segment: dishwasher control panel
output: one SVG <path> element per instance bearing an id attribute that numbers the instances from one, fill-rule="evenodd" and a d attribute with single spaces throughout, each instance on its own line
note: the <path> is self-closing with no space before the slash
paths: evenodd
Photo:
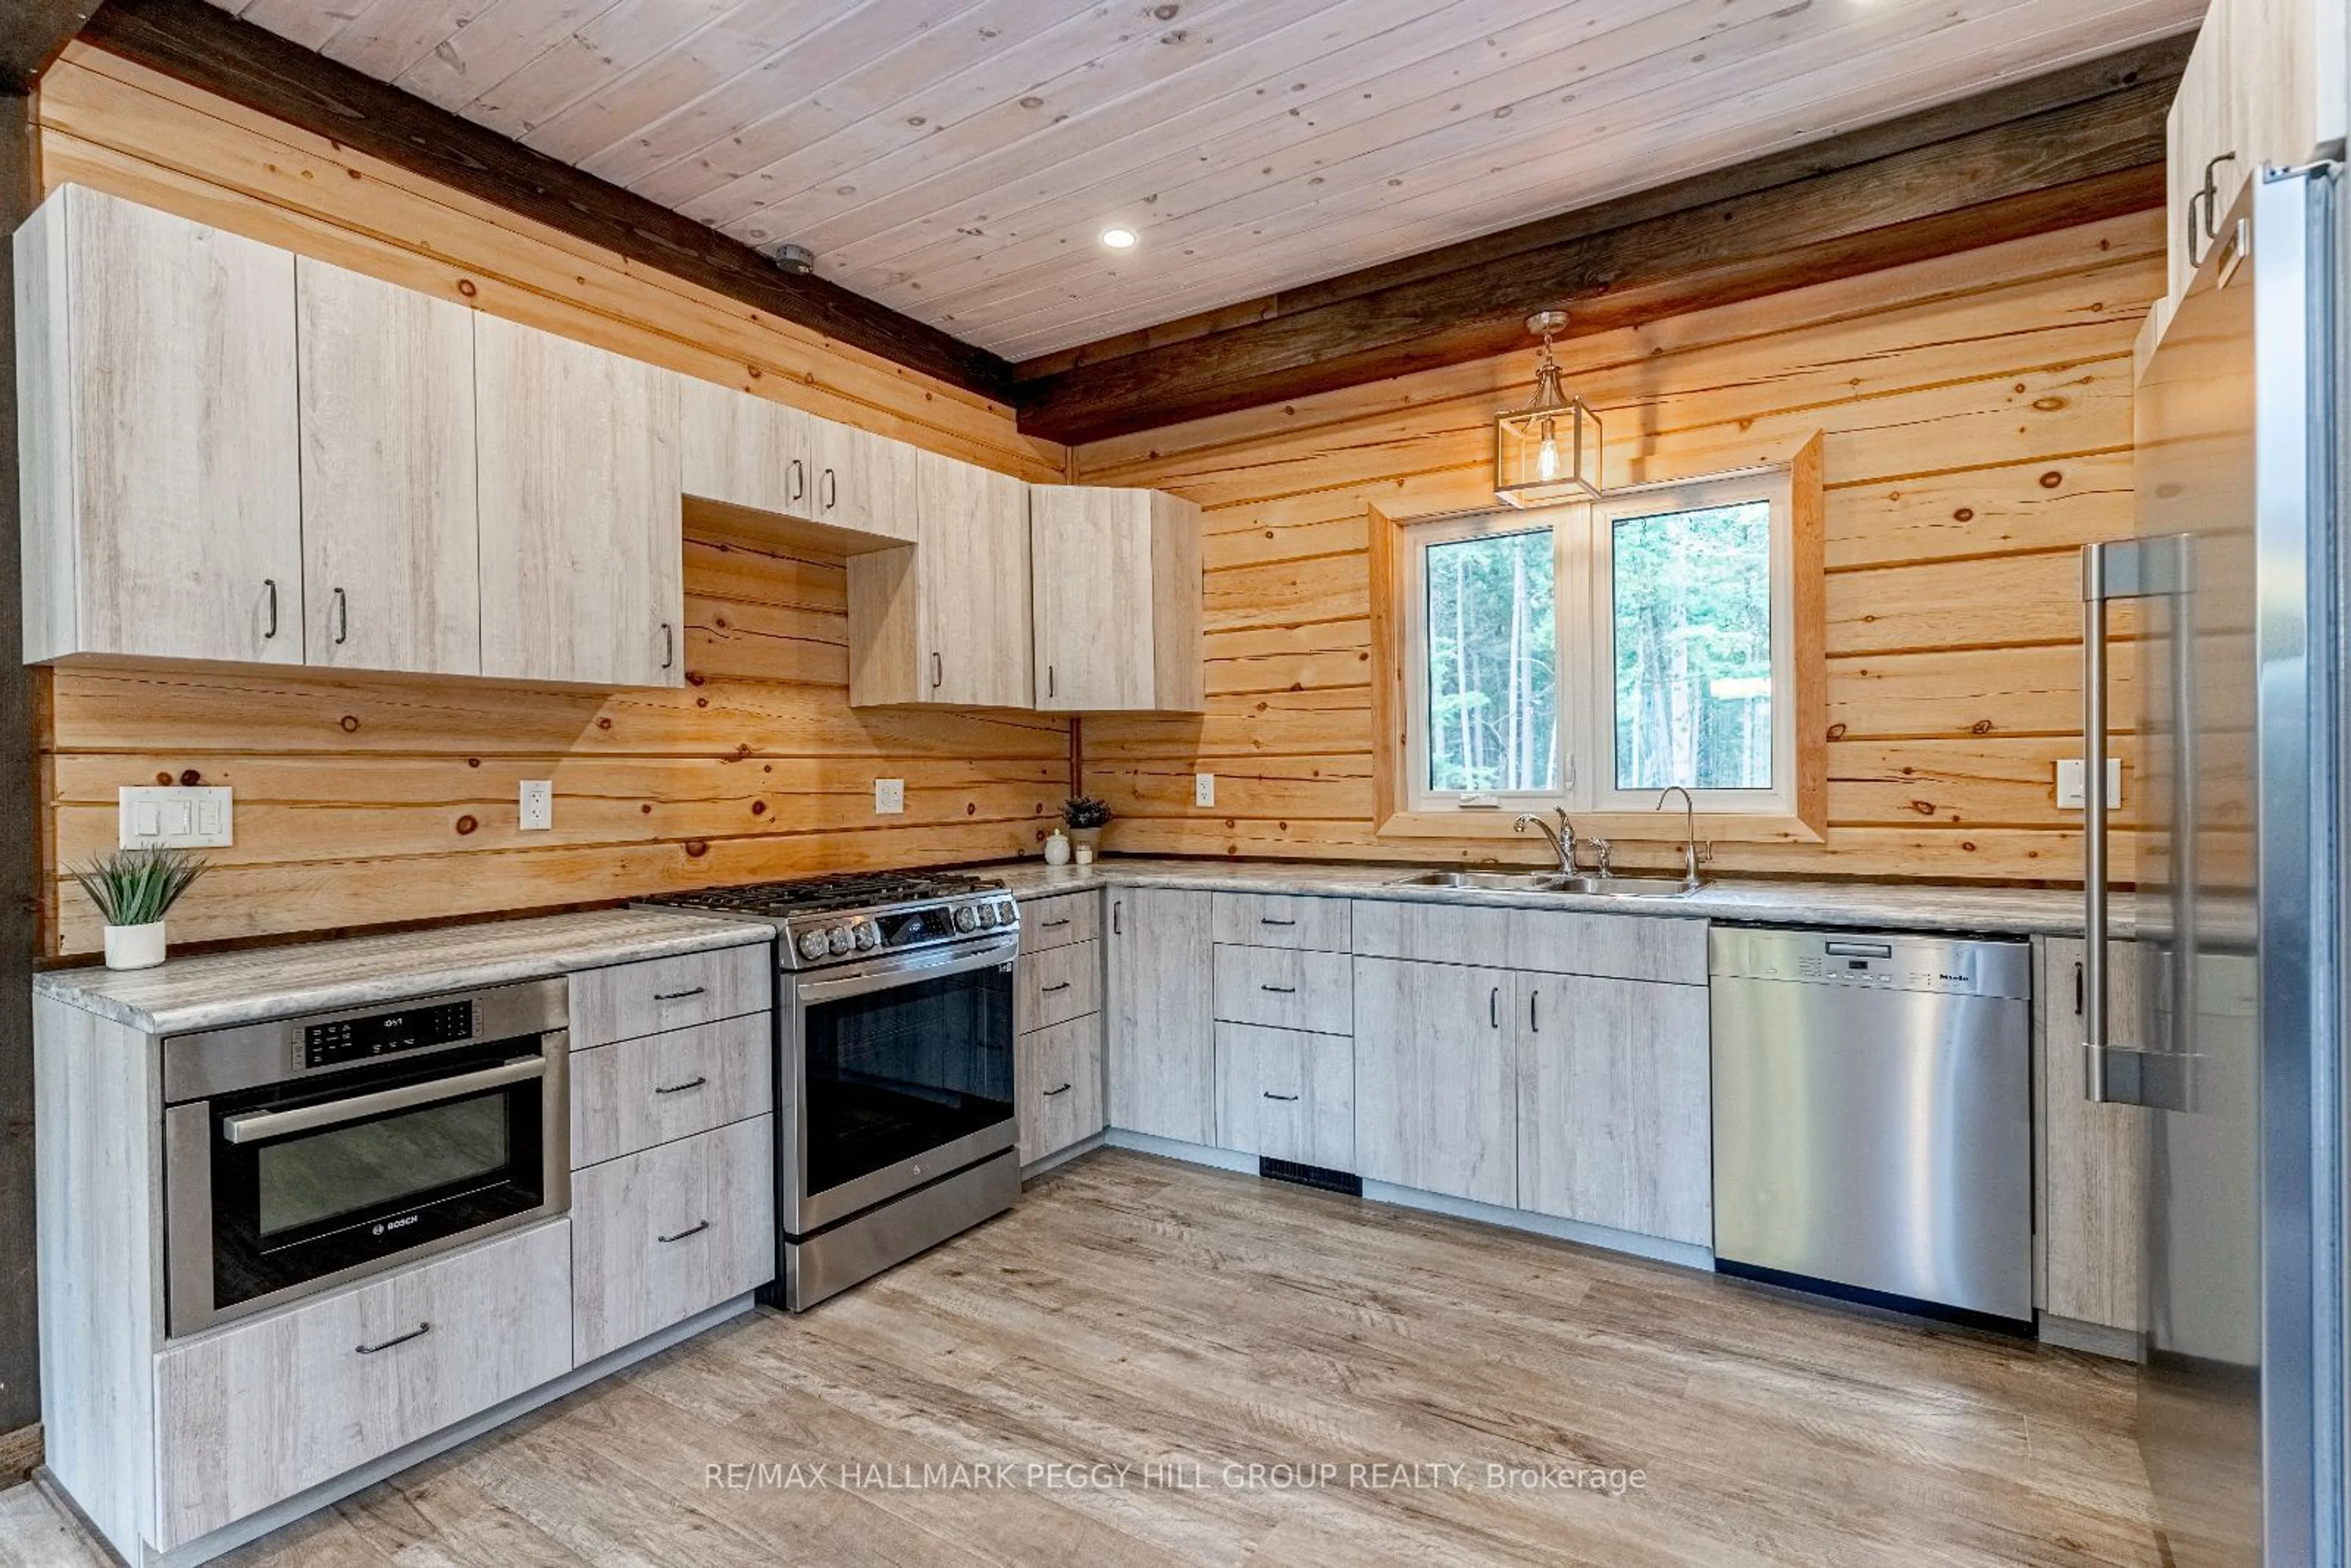
<path id="1" fill-rule="evenodd" d="M 1714 935 L 1713 973 L 1720 977 L 1961 996 L 2031 997 L 2030 948 L 2028 943 L 1974 940 L 1920 935 L 1776 929 L 1752 930 L 1717 926 Z"/>

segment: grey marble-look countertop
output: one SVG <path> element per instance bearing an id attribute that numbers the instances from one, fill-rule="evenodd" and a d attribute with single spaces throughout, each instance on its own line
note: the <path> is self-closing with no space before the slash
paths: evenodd
<path id="1" fill-rule="evenodd" d="M 618 909 L 513 920 L 480 922 L 411 932 L 245 949 L 174 958 L 153 969 L 117 972 L 97 967 L 40 972 L 33 979 L 36 991 L 152 1035 L 175 1034 L 313 1012 L 334 1011 L 429 993 L 517 983 L 578 970 L 772 940 L 774 928 L 765 924 L 694 915 Z"/>
<path id="2" fill-rule="evenodd" d="M 2084 927 L 2082 894 L 2075 891 L 1848 882 L 1710 881 L 1693 894 L 1630 899 L 1544 892 L 1403 885 L 1402 881 L 1434 867 L 1272 861 L 1221 861 L 1111 857 L 1089 866 L 1051 867 L 1033 859 L 967 868 L 976 873 L 1000 877 L 1020 898 L 1111 886 L 1195 888 L 1220 891 L 1366 897 L 1802 925 L 2012 935 L 2080 936 Z M 2126 934 L 2122 908 L 2116 908 L 2116 935 Z"/>

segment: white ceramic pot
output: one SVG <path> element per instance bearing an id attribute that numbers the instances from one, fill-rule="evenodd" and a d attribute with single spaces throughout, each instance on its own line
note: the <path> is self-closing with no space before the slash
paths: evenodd
<path id="1" fill-rule="evenodd" d="M 161 920 L 132 925 L 104 925 L 105 967 L 112 970 L 131 970 L 156 967 L 164 963 L 166 953 L 166 922 Z"/>
<path id="2" fill-rule="evenodd" d="M 1069 864 L 1071 855 L 1071 847 L 1069 840 L 1057 829 L 1046 839 L 1044 846 L 1044 858 L 1048 864 L 1057 866 Z"/>

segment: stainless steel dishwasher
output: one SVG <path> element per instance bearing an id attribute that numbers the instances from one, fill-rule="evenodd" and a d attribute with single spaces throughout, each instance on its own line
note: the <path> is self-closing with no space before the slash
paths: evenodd
<path id="1" fill-rule="evenodd" d="M 1822 1283 L 1891 1305 L 1916 1303 L 2027 1323 L 2033 1316 L 2030 945 L 1917 936 L 1717 927 L 1711 933 L 1712 1092 L 1715 1247 L 1719 1269 L 1801 1285 Z"/>

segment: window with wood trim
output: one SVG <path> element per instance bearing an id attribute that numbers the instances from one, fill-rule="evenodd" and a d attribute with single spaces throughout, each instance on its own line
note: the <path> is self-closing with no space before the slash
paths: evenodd
<path id="1" fill-rule="evenodd" d="M 1689 789 L 1699 812 L 1790 819 L 1799 814 L 1797 571 L 1792 473 L 1773 469 L 1612 493 L 1595 503 L 1430 519 L 1403 527 L 1395 569 L 1405 744 L 1397 804 L 1413 812 L 1506 813 L 1558 806 L 1575 813 L 1649 811 L 1668 787 Z"/>

